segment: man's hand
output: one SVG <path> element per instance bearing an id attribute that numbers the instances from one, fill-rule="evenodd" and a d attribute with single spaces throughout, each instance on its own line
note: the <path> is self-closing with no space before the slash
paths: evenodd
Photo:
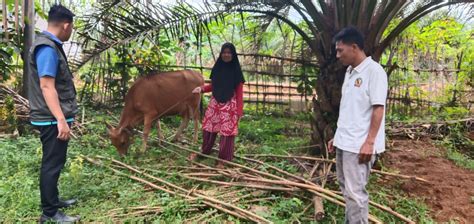
<path id="1" fill-rule="evenodd" d="M 201 87 L 197 87 L 191 92 L 196 94 L 197 93 L 201 93 L 202 91 Z"/>
<path id="2" fill-rule="evenodd" d="M 361 164 L 369 162 L 371 160 L 373 152 L 374 152 L 374 143 L 369 142 L 365 141 L 363 145 L 361 147 L 359 155 L 359 163 Z"/>
<path id="3" fill-rule="evenodd" d="M 58 130 L 58 134 L 57 138 L 61 140 L 66 141 L 70 138 L 70 129 L 65 119 L 62 119 L 58 121 L 57 126 Z"/>
<path id="4" fill-rule="evenodd" d="M 328 141 L 328 152 L 330 153 L 334 153 L 334 149 L 333 142 L 334 139 L 332 139 Z"/>

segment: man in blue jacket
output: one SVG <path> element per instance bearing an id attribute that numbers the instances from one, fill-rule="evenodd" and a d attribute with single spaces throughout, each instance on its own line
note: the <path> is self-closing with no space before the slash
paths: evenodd
<path id="1" fill-rule="evenodd" d="M 30 121 L 40 132 L 40 138 L 42 145 L 42 159 L 40 175 L 40 187 L 42 214 L 40 218 L 40 224 L 47 221 L 64 222 L 73 222 L 78 221 L 79 217 L 65 215 L 59 208 L 69 207 L 77 201 L 73 199 L 64 201 L 59 199 L 58 184 L 59 175 L 66 161 L 68 143 L 71 133 L 70 128 L 78 109 L 76 99 L 76 93 L 72 74 L 69 69 L 67 59 L 63 49 L 63 42 L 69 40 L 73 29 L 73 20 L 74 14 L 68 9 L 61 5 L 53 5 L 48 14 L 48 29 L 37 35 L 29 53 L 30 61 L 28 65 L 30 70 L 28 86 L 28 95 L 30 106 Z"/>

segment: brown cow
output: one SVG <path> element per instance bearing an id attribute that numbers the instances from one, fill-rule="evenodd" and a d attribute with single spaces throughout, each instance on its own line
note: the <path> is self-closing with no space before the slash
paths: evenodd
<path id="1" fill-rule="evenodd" d="M 173 140 L 179 140 L 181 134 L 183 130 L 188 124 L 190 118 L 194 119 L 194 133 L 193 140 L 197 143 L 198 123 L 200 115 L 199 106 L 200 102 L 200 98 L 199 94 L 192 94 L 192 91 L 195 87 L 204 85 L 204 80 L 202 76 L 199 72 L 188 70 L 181 70 L 157 74 L 153 73 L 141 78 L 137 79 L 130 89 L 125 97 L 125 105 L 121 115 L 119 124 L 117 128 L 109 126 L 109 135 L 113 145 L 116 147 L 120 155 L 126 154 L 131 143 L 132 128 L 142 122 L 144 123 L 143 138 L 143 151 L 146 151 L 148 137 L 153 121 L 157 119 L 158 138 L 163 139 L 160 128 L 159 118 L 164 116 L 175 115 L 179 115 L 183 118 L 181 124 Z"/>

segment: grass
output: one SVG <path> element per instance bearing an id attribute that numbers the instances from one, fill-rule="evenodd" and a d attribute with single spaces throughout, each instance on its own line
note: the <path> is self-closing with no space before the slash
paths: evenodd
<path id="1" fill-rule="evenodd" d="M 466 131 L 464 127 L 460 125 L 449 128 L 449 134 L 441 142 L 440 140 L 440 145 L 444 146 L 447 150 L 446 157 L 451 160 L 457 165 L 474 171 L 474 141 L 467 137 Z"/>
<path id="2" fill-rule="evenodd" d="M 454 147 L 448 145 L 447 148 L 447 158 L 451 160 L 457 165 L 471 170 L 474 171 L 474 160 L 470 158 L 464 154 L 460 152 L 455 148 L 452 148 Z M 474 150 L 474 149 L 470 149 L 473 150 Z"/>
<path id="3" fill-rule="evenodd" d="M 182 223 L 192 217 L 212 212 L 214 209 L 203 209 L 198 212 L 189 211 L 191 204 L 179 198 L 160 191 L 152 191 L 135 181 L 115 174 L 106 169 L 92 165 L 82 159 L 81 155 L 91 156 L 96 155 L 118 159 L 132 165 L 153 170 L 153 174 L 176 184 L 190 188 L 197 187 L 196 183 L 181 179 L 176 173 L 168 170 L 170 165 L 181 166 L 188 165 L 186 161 L 177 155 L 153 145 L 144 156 L 136 154 L 141 144 L 138 138 L 133 145 L 131 155 L 121 159 L 109 142 L 105 141 L 106 135 L 105 125 L 100 122 L 87 124 L 87 133 L 80 138 L 71 140 L 67 162 L 60 178 L 60 193 L 63 198 L 78 197 L 79 205 L 66 209 L 66 214 L 80 214 L 84 222 L 118 222 Z M 41 146 L 37 136 L 33 133 L 14 139 L 0 139 L 0 223 L 33 222 L 40 216 L 38 180 L 39 168 L 41 157 Z M 306 149 L 287 150 L 309 143 L 309 133 L 304 114 L 292 119 L 283 116 L 247 113 L 242 119 L 237 140 L 237 154 L 258 153 L 284 154 L 289 153 L 307 153 Z M 298 197 L 285 193 L 258 191 L 251 189 L 244 189 L 241 193 L 236 193 L 235 197 L 250 193 L 259 195 L 253 198 L 266 198 L 251 204 L 260 208 L 258 214 L 276 223 L 291 223 L 295 221 L 306 223 L 317 223 L 312 219 L 313 207 L 303 211 L 309 204 L 309 195 Z M 427 207 L 420 200 L 405 197 L 403 192 L 386 188 L 377 184 L 377 178 L 374 174 L 370 179 L 369 190 L 374 201 L 393 207 L 399 212 L 421 223 L 431 223 Z M 125 214 L 137 206 L 156 206 L 161 208 L 160 213 L 143 215 L 138 217 L 127 215 L 117 220 L 107 216 L 115 209 L 122 208 L 117 214 Z M 339 223 L 344 221 L 344 209 L 325 201 L 326 218 L 320 223 Z M 239 223 L 246 223 L 224 214 L 217 213 L 205 219 L 210 223 L 222 223 L 228 221 Z M 298 169 L 293 162 L 286 160 L 266 161 L 289 172 L 296 173 Z M 163 123 L 165 136 L 171 136 L 173 128 L 178 126 L 179 120 L 175 118 L 166 118 Z M 199 184 L 199 188 L 211 192 L 236 190 L 241 188 L 218 188 L 214 185 Z M 374 213 L 387 223 L 395 223 L 399 220 L 378 211 Z M 105 117 L 99 113 L 87 118 L 102 121 Z M 249 205 L 238 204 L 245 209 L 253 209 Z M 210 165 L 215 165 L 209 160 L 202 160 Z M 337 190 L 337 185 L 333 183 L 330 187 Z M 176 148 L 179 153 L 184 154 Z"/>

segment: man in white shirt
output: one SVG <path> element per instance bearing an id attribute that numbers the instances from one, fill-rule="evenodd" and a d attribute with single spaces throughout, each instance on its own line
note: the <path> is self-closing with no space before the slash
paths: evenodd
<path id="1" fill-rule="evenodd" d="M 345 223 L 368 223 L 368 206 L 369 196 L 366 188 L 371 168 L 377 155 L 385 150 L 385 139 L 384 122 L 385 107 L 388 85 L 386 73 L 380 65 L 365 54 L 364 50 L 364 40 L 362 35 L 355 27 L 347 27 L 340 31 L 334 38 L 338 60 L 344 65 L 348 66 L 342 88 L 342 95 L 336 133 L 333 139 L 328 142 L 328 149 L 330 153 L 336 151 L 336 166 L 338 181 L 346 202 Z"/>

